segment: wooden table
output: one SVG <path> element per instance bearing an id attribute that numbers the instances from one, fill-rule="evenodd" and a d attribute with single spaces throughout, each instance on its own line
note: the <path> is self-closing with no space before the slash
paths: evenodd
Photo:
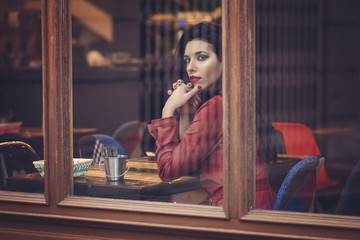
<path id="1" fill-rule="evenodd" d="M 185 176 L 170 182 L 164 182 L 159 178 L 156 163 L 150 158 L 144 157 L 142 158 L 130 159 L 130 170 L 126 173 L 123 181 L 112 182 L 107 180 L 105 176 L 99 169 L 98 165 L 92 165 L 89 169 L 85 176 L 74 178 L 74 195 L 79 196 L 100 197 L 122 199 L 144 200 L 167 201 L 171 201 L 171 195 L 203 189 L 197 176 Z M 44 192 L 43 179 L 38 172 L 29 174 L 11 177 L 7 178 L 6 190 L 12 191 L 31 192 L 36 192 L 40 193 Z"/>
<path id="2" fill-rule="evenodd" d="M 178 194 L 179 198 L 193 198 L 193 196 L 183 194 L 196 191 L 202 192 L 199 198 L 203 198 L 203 191 L 198 176 L 188 176 L 180 178 L 170 182 L 163 182 L 159 177 L 156 163 L 152 157 L 143 157 L 130 159 L 130 170 L 126 173 L 123 181 L 112 182 L 107 180 L 105 176 L 100 170 L 98 165 L 92 165 L 89 169 L 85 176 L 74 178 L 74 195 L 79 196 L 84 196 L 123 199 L 164 201 L 174 201 L 174 196 Z M 309 156 L 297 155 L 279 154 L 277 162 L 268 166 L 269 180 L 271 185 L 276 192 L 279 189 L 282 182 L 289 170 L 299 161 Z M 24 175 L 7 178 L 7 186 L 6 190 L 25 192 L 36 192 L 41 193 L 44 191 L 43 184 L 43 179 L 38 172 Z"/>

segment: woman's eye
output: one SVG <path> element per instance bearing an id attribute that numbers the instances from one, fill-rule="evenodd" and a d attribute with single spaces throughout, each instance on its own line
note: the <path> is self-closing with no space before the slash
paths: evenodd
<path id="1" fill-rule="evenodd" d="M 199 61 L 203 61 L 207 59 L 209 57 L 205 55 L 199 55 L 198 58 Z"/>
<path id="2" fill-rule="evenodd" d="M 189 65 L 190 59 L 186 58 L 185 60 L 184 58 L 184 62 L 187 66 L 188 63 Z"/>

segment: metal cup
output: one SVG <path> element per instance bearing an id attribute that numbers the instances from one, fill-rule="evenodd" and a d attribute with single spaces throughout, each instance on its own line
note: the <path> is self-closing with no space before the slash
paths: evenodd
<path id="1" fill-rule="evenodd" d="M 130 163 L 128 159 L 127 160 L 128 155 L 119 155 L 116 157 L 102 157 L 99 163 L 99 167 L 102 173 L 103 172 L 104 173 L 102 168 L 101 167 L 101 163 L 104 162 L 105 168 L 105 174 L 108 181 L 120 181 L 124 179 L 124 176 L 126 172 L 130 169 Z M 126 170 L 126 163 L 129 162 L 129 166 Z"/>

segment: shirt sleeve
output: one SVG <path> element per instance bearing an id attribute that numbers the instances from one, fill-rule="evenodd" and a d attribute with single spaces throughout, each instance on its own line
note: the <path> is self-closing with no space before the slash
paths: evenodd
<path id="1" fill-rule="evenodd" d="M 148 125 L 150 134 L 155 138 L 157 147 L 156 158 L 160 178 L 164 181 L 170 181 L 185 175 L 188 175 L 189 173 L 199 169 L 199 165 L 202 164 L 211 153 L 218 140 L 222 135 L 222 100 L 221 96 L 215 96 L 200 107 L 196 113 L 189 127 L 185 132 L 182 139 L 179 139 L 178 124 L 175 118 L 171 117 L 153 120 L 149 127 Z"/>

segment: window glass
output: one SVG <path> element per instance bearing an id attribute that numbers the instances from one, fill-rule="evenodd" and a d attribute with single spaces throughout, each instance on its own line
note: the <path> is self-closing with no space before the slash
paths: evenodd
<path id="1" fill-rule="evenodd" d="M 196 60 L 197 64 L 209 62 L 214 64 L 204 68 L 210 73 L 210 84 L 201 86 L 205 89 L 216 84 L 221 87 L 221 32 L 205 26 L 200 31 L 201 35 L 214 35 L 216 43 L 195 45 L 185 50 L 186 60 L 177 50 L 179 39 L 189 28 L 202 22 L 210 22 L 221 26 L 221 0 L 173 1 L 162 1 L 158 0 L 148 1 L 135 0 L 115 1 L 92 1 L 72 0 L 72 29 L 74 109 L 74 164 L 90 158 L 89 169 L 81 173 L 74 173 L 74 195 L 123 199 L 142 200 L 211 205 L 222 204 L 222 150 L 217 152 L 218 162 L 203 166 L 214 150 L 219 148 L 223 141 L 210 134 L 212 129 L 222 133 L 222 128 L 215 126 L 206 131 L 200 131 L 195 136 L 207 133 L 204 145 L 191 138 L 187 147 L 207 146 L 208 152 L 204 150 L 191 152 L 179 147 L 172 163 L 163 163 L 165 167 L 160 167 L 160 176 L 156 161 L 155 153 L 157 149 L 179 144 L 179 138 L 183 139 L 181 127 L 177 127 L 179 119 L 184 119 L 178 111 L 166 120 L 165 125 L 171 124 L 171 129 L 164 130 L 164 126 L 158 129 L 158 122 L 152 125 L 153 132 L 149 133 L 148 126 L 154 120 L 164 117 L 163 108 L 169 97 L 168 90 L 174 90 L 172 84 L 179 79 L 184 79 L 181 88 L 190 81 L 183 65 L 188 61 L 188 67 Z M 192 102 L 198 108 L 203 99 L 216 96 L 221 103 L 221 91 L 219 89 L 210 96 L 201 96 Z M 165 146 L 157 146 L 155 140 L 173 135 L 176 143 L 169 143 Z M 218 104 L 219 109 L 209 112 L 218 114 L 214 118 L 219 125 L 222 120 L 222 107 Z M 200 84 L 200 79 L 195 79 L 187 91 Z M 175 165 L 176 160 L 181 158 L 185 159 L 183 165 Z M 214 170 L 219 174 L 214 177 L 199 172 L 210 173 Z M 100 160 L 110 161 L 117 166 L 105 164 Z M 126 155 L 127 162 L 119 155 Z M 154 131 L 167 131 L 158 134 Z M 211 149 L 210 143 L 217 146 Z M 203 183 L 208 186 L 204 191 Z M 195 118 L 193 113 L 188 117 Z M 189 38 L 195 37 L 190 33 Z M 116 160 L 111 157 L 118 156 Z"/>
<path id="2" fill-rule="evenodd" d="M 359 161 L 360 157 L 359 146 L 360 141 L 359 134 L 359 55 L 359 23 L 358 12 L 360 5 L 357 1 L 318 1 L 314 0 L 298 1 L 258 0 L 256 4 L 256 43 L 257 133 L 256 186 L 256 208 L 319 213 L 354 215 L 360 215 L 359 200 Z"/>
<path id="3" fill-rule="evenodd" d="M 8 0 L 0 1 L 0 121 L 0 184 L 2 190 L 29 192 L 43 192 L 43 179 L 37 170 L 43 169 L 40 165 L 34 165 L 33 161 L 42 160 L 44 156 L 43 151 L 42 112 L 42 82 L 41 59 L 41 18 L 40 1 Z M 26 184 L 27 179 L 31 179 L 33 184 Z"/>

